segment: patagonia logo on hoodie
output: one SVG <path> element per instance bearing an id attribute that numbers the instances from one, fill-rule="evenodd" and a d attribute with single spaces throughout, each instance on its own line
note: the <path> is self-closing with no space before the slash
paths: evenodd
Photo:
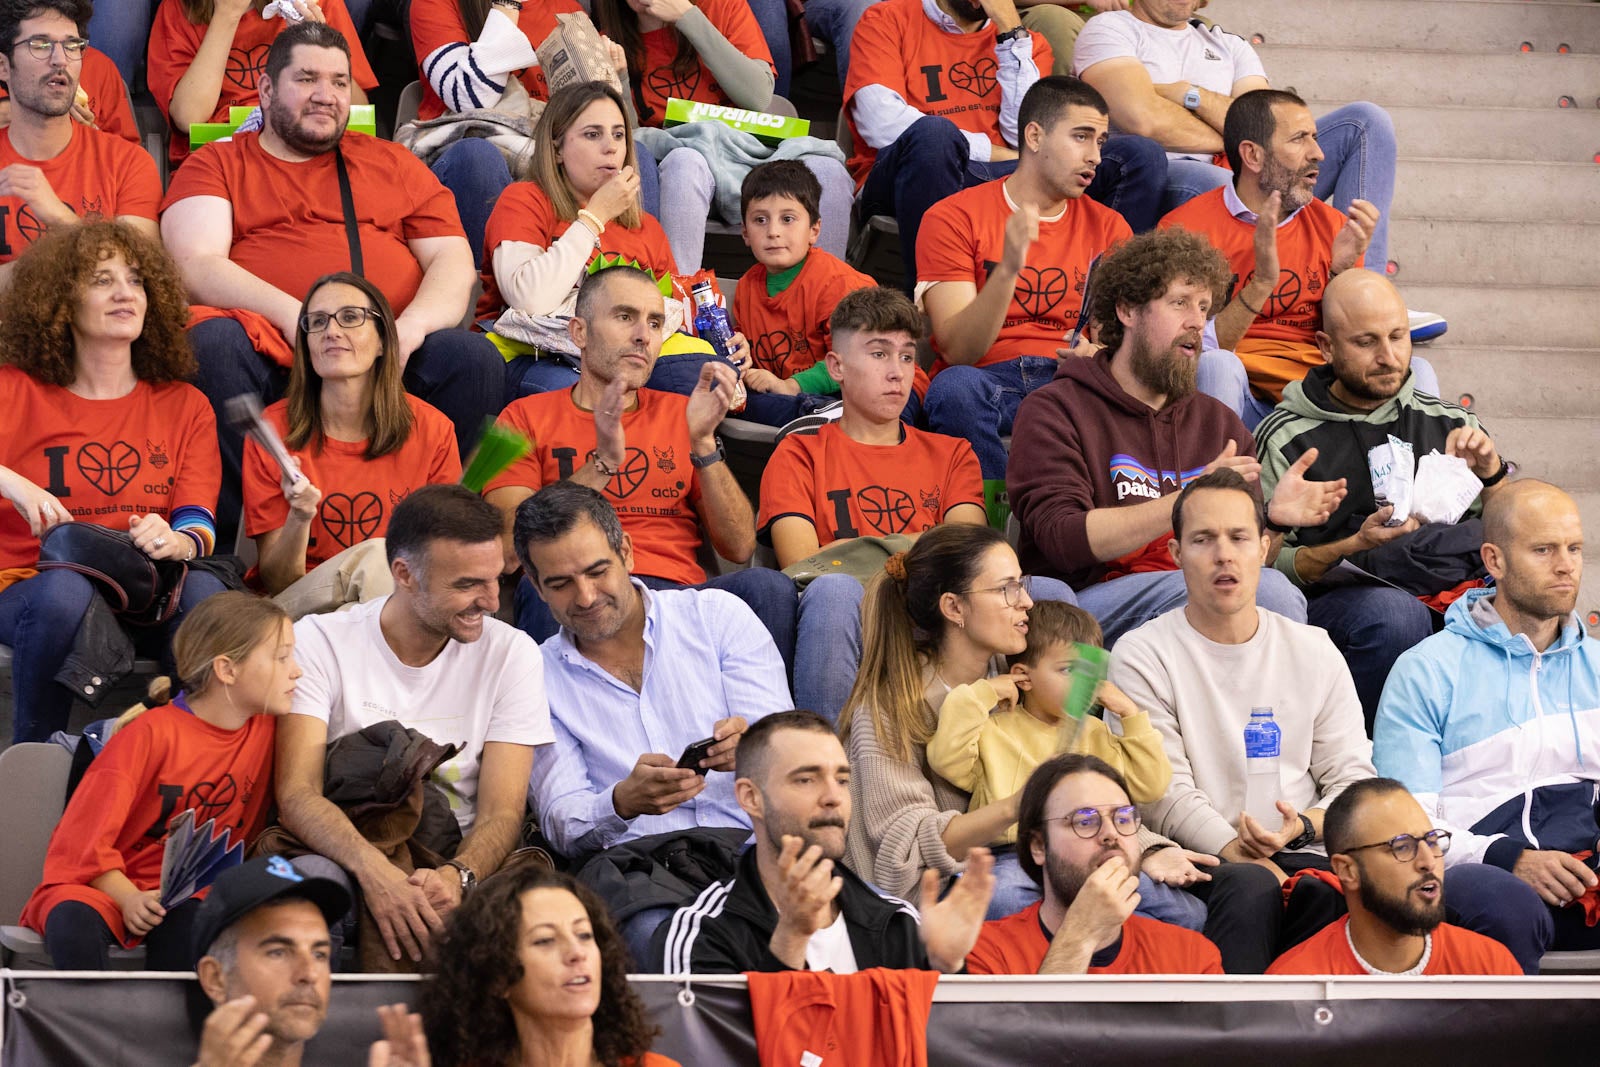
<path id="1" fill-rule="evenodd" d="M 1175 492 L 1204 472 L 1204 466 L 1180 472 L 1170 471 L 1159 471 L 1142 463 L 1134 457 L 1123 453 L 1117 453 L 1110 458 L 1110 473 L 1115 492 L 1115 500 L 1119 503 L 1130 497 L 1158 499 L 1169 492 Z"/>

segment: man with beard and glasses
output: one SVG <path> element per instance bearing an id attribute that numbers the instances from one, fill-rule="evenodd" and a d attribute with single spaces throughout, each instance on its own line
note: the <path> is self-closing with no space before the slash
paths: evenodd
<path id="1" fill-rule="evenodd" d="M 1413 371 L 1405 301 L 1385 277 L 1363 269 L 1350 269 L 1331 282 L 1323 297 L 1323 326 L 1315 336 L 1325 363 L 1285 388 L 1282 403 L 1255 428 L 1263 494 L 1270 500 L 1284 471 L 1311 448 L 1319 453 L 1307 476 L 1344 479 L 1349 493 L 1323 524 L 1290 529 L 1274 565 L 1307 594 L 1308 621 L 1327 630 L 1351 669 L 1370 731 L 1386 678 L 1399 655 L 1435 631 L 1434 597 L 1485 576 L 1479 559 L 1482 501 L 1500 490 L 1509 469 L 1474 413 L 1420 391 Z M 1431 523 L 1420 532 L 1417 517 L 1389 526 L 1394 508 L 1380 505 L 1373 488 L 1368 452 L 1394 438 L 1410 443 L 1417 458 L 1435 451 L 1463 458 L 1484 485 L 1483 495 L 1453 528 Z M 1323 580 L 1344 559 L 1395 585 Z"/>
<path id="2" fill-rule="evenodd" d="M 1019 858 L 1026 873 L 1043 887 L 1043 900 L 1013 915 L 985 923 L 965 962 L 969 974 L 1221 974 L 1223 965 L 1216 946 L 1194 931 L 1135 914 L 1140 854 L 1136 839 L 1142 821 L 1119 773 L 1098 757 L 1063 753 L 1041 764 L 1029 779 L 1019 802 L 1018 832 Z"/>
<path id="3" fill-rule="evenodd" d="M 1305 103 L 1295 93 L 1259 88 L 1237 97 L 1228 108 L 1222 136 L 1234 181 L 1188 201 L 1161 219 L 1162 228 L 1179 227 L 1204 235 L 1227 257 L 1238 286 L 1208 332 L 1207 347 L 1234 351 L 1239 359 L 1209 362 L 1199 388 L 1229 404 L 1251 428 L 1269 412 L 1286 387 L 1323 362 L 1314 336 L 1321 327 L 1323 294 L 1334 277 L 1362 263 L 1380 217 L 1378 208 L 1364 199 L 1353 199 L 1342 213 L 1315 196 L 1325 154 L 1317 143 L 1317 125 Z M 1419 358 L 1412 361 L 1422 391 L 1437 396 L 1439 383 L 1431 367 Z"/>
<path id="4" fill-rule="evenodd" d="M 413 491 L 393 509 L 384 544 L 394 582 L 393 594 L 336 613 L 308 616 L 296 624 L 296 654 L 303 669 L 291 710 L 278 727 L 275 784 L 280 823 L 308 849 L 334 861 L 354 877 L 390 960 L 419 962 L 433 934 L 467 891 L 498 868 L 520 841 L 535 747 L 553 741 L 541 655 L 528 636 L 496 619 L 502 558 L 500 513 L 460 485 L 431 485 Z M 389 721 L 415 730 L 437 745 L 458 747 L 430 776 L 445 791 L 463 836 L 453 856 L 437 867 L 424 867 L 402 869 L 360 832 L 340 807 L 324 796 L 324 763 L 329 743 Z M 377 946 L 366 946 L 370 962 Z"/>
<path id="5" fill-rule="evenodd" d="M 1449 857 L 1452 908 L 1498 912 L 1536 910 L 1548 940 L 1502 938 L 1525 969 L 1534 974 L 1541 949 L 1600 949 L 1600 928 L 1587 922 L 1595 900 L 1596 792 L 1600 785 L 1600 640 L 1587 634 L 1575 609 L 1583 570 L 1583 530 L 1578 508 L 1569 495 L 1548 483 L 1527 479 L 1510 482 L 1484 504 L 1482 556 L 1495 587 L 1469 592 L 1449 606 L 1445 631 L 1424 640 L 1399 658 L 1385 687 L 1375 723 L 1374 750 L 1379 771 L 1404 783 L 1439 826 L 1454 833 Z M 1464 886 L 1457 868 L 1480 863 L 1500 878 Z"/>
<path id="6" fill-rule="evenodd" d="M 148 238 L 158 238 L 156 219 L 161 196 L 160 178 L 154 163 L 138 144 L 74 120 L 73 109 L 87 50 L 83 30 L 93 7 L 87 0 L 5 0 L 0 5 L 0 78 L 10 90 L 10 124 L 0 131 L 0 290 L 10 285 L 12 262 L 49 228 L 71 225 L 83 217 L 97 215 L 122 221 Z"/>
<path id="7" fill-rule="evenodd" d="M 741 855 L 736 878 L 714 883 L 658 929 L 651 959 L 663 959 L 665 974 L 705 974 L 807 970 L 847 974 L 876 967 L 959 972 L 979 933 L 993 887 L 992 858 L 983 847 L 969 852 L 965 873 L 941 901 L 938 896 L 938 874 L 925 870 L 921 915 L 907 902 L 880 894 L 842 863 L 851 805 L 849 758 L 829 723 L 813 712 L 797 710 L 772 714 L 749 727 L 738 746 L 735 792 L 755 831 L 755 843 Z"/>
<path id="8" fill-rule="evenodd" d="M 350 47 L 338 30 L 311 19 L 284 29 L 270 45 L 260 86 L 263 128 L 203 147 L 175 173 L 162 210 L 162 235 L 182 271 L 193 304 L 202 305 L 189 331 L 200 369 L 196 382 L 217 409 L 224 474 L 218 505 L 219 543 L 227 544 L 241 511 L 242 435 L 223 417 L 226 400 L 249 393 L 270 404 L 286 389 L 302 299 L 315 278 L 348 268 L 373 280 L 395 311 L 404 386 L 452 419 L 461 456 L 468 456 L 486 417 L 500 411 L 504 390 L 504 361 L 484 336 L 456 328 L 468 311 L 476 264 L 451 196 L 422 162 L 398 144 L 347 130 L 352 87 Z M 350 241 L 357 234 L 358 258 Z"/>
<path id="9" fill-rule="evenodd" d="M 1522 975 L 1522 969 L 1503 944 L 1444 921 L 1444 860 L 1452 840 L 1451 832 L 1434 827 L 1415 799 L 1394 779 L 1372 778 L 1352 784 L 1328 808 L 1323 829 L 1333 871 L 1342 886 L 1349 914 L 1278 958 L 1266 973 L 1274 975 Z"/>
<path id="10" fill-rule="evenodd" d="M 1108 648 L 1125 632 L 1183 603 L 1187 593 L 1168 549 L 1172 495 L 1202 473 L 1229 467 L 1252 481 L 1258 473 L 1253 440 L 1234 412 L 1194 389 L 1203 331 L 1231 278 L 1225 259 L 1201 237 L 1177 229 L 1135 236 L 1105 256 L 1096 271 L 1089 311 L 1103 348 L 1094 357 L 1063 359 L 1053 381 L 1031 393 L 1018 408 L 1007 483 L 1011 505 L 1021 525 L 1019 553 L 1025 572 L 1062 578 L 1076 590 L 1079 604 L 1100 621 Z M 1271 519 L 1282 528 L 1325 522 L 1344 494 L 1343 482 L 1309 482 L 1303 474 L 1316 459 L 1313 451 L 1284 471 L 1271 506 Z M 1283 575 L 1269 568 L 1260 578 L 1261 605 L 1295 621 L 1305 621 L 1304 599 Z"/>
<path id="11" fill-rule="evenodd" d="M 782 660 L 766 628 L 743 601 L 722 589 L 653 588 L 633 575 L 637 548 L 607 499 L 574 478 L 548 484 L 519 504 L 512 529 L 513 542 L 528 579 L 561 628 L 541 646 L 556 742 L 537 756 L 531 789 L 542 832 L 556 849 L 580 866 L 578 876 L 607 899 L 635 962 L 647 962 L 652 933 L 693 893 L 676 895 L 686 868 L 714 866 L 713 852 L 729 858 L 748 836 L 749 820 L 737 801 L 731 776 L 743 732 L 765 715 L 793 707 Z M 657 867 L 657 856 L 687 850 L 692 855 L 666 878 L 635 885 L 626 874 Z"/>

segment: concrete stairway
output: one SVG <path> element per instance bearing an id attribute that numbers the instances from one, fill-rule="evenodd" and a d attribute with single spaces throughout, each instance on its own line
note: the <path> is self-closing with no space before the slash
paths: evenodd
<path id="1" fill-rule="evenodd" d="M 1213 0 L 1204 14 L 1257 44 L 1274 85 L 1296 88 L 1318 114 L 1358 99 L 1388 107 L 1395 120 L 1401 157 L 1392 216 L 1390 257 L 1399 267 L 1394 277 L 1413 306 L 1442 314 L 1451 322 L 1447 336 L 1423 350 L 1438 371 L 1448 399 L 1467 395 L 1506 455 L 1518 461 L 1524 473 L 1551 479 L 1578 497 L 1590 545 L 1600 544 L 1600 3 L 1526 0 Z M 1592 548 L 1578 607 L 1600 634 L 1600 556 Z"/>

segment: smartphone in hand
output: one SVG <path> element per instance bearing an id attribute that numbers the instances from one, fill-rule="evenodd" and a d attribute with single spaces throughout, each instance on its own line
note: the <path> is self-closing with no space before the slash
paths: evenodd
<path id="1" fill-rule="evenodd" d="M 690 744 L 684 751 L 676 765 L 679 769 L 690 769 L 703 776 L 707 774 L 707 769 L 700 765 L 702 761 L 708 758 L 710 748 L 717 742 L 714 736 Z"/>

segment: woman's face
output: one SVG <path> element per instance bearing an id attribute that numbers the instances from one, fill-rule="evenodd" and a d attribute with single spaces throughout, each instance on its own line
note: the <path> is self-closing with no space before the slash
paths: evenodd
<path id="1" fill-rule="evenodd" d="M 289 713 L 297 680 L 303 673 L 294 656 L 294 634 L 292 625 L 285 619 L 279 621 L 268 636 L 257 644 L 245 658 L 237 664 L 235 680 L 231 690 L 232 702 L 235 707 L 255 713 L 282 715 Z"/>
<path id="2" fill-rule="evenodd" d="M 556 150 L 556 158 L 578 198 L 585 202 L 626 164 L 628 134 L 625 119 L 621 111 L 612 100 L 606 98 L 593 101 L 577 117 L 561 138 Z"/>
<path id="3" fill-rule="evenodd" d="M 602 991 L 601 956 L 586 909 L 573 893 L 560 888 L 535 888 L 521 896 L 522 918 L 517 952 L 524 971 L 520 981 L 505 994 L 513 1012 L 524 1017 L 573 1020 L 590 1018 L 598 1008 Z"/>
<path id="4" fill-rule="evenodd" d="M 100 259 L 78 297 L 71 327 L 77 343 L 117 341 L 130 344 L 142 334 L 148 300 L 140 271 L 136 265 L 130 265 L 120 251 L 112 251 Z"/>
<path id="5" fill-rule="evenodd" d="M 330 283 L 317 290 L 306 306 L 305 316 L 328 315 L 325 329 L 306 332 L 312 369 L 325 381 L 359 378 L 369 374 L 382 352 L 383 339 L 378 314 L 366 294 L 356 287 L 343 283 Z M 370 312 L 360 324 L 350 327 L 342 326 L 335 317 L 342 308 L 356 308 Z"/>
<path id="6" fill-rule="evenodd" d="M 1027 613 L 1033 603 L 1026 591 L 1010 586 L 1022 578 L 1018 559 L 1009 545 L 997 544 L 986 550 L 971 584 L 958 595 L 945 597 L 945 617 L 969 641 L 991 654 L 1017 654 L 1026 647 Z M 1006 602 L 1009 594 L 1015 603 Z"/>

